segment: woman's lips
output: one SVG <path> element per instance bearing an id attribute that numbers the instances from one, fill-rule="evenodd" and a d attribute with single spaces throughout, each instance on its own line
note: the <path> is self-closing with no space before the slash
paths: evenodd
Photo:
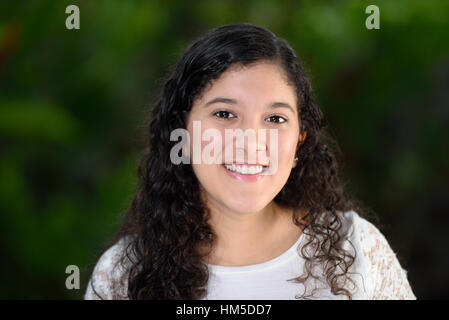
<path id="1" fill-rule="evenodd" d="M 240 181 L 249 182 L 255 182 L 261 179 L 264 175 L 263 172 L 264 174 L 265 168 L 261 173 L 253 174 L 243 174 L 236 171 L 232 171 L 227 169 L 223 164 L 222 167 L 231 177 Z"/>

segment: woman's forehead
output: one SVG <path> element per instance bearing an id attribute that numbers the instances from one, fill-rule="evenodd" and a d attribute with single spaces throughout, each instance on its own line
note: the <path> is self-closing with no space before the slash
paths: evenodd
<path id="1" fill-rule="evenodd" d="M 227 70 L 217 79 L 210 83 L 203 92 L 199 100 L 200 104 L 205 104 L 210 100 L 219 97 L 236 100 L 239 104 L 261 102 L 266 100 L 279 101 L 284 101 L 291 104 L 295 104 L 296 100 L 296 90 L 286 80 L 285 73 L 282 68 L 278 64 L 270 62 L 262 62 L 246 66 L 236 65 Z"/>

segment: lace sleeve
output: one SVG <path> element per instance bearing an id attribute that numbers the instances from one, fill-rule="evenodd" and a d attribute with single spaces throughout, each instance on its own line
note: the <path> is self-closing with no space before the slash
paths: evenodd
<path id="1" fill-rule="evenodd" d="M 359 218 L 363 226 L 360 229 L 360 238 L 363 256 L 367 259 L 370 276 L 373 282 L 373 290 L 371 299 L 376 300 L 411 300 L 416 299 L 407 278 L 407 273 L 401 266 L 395 254 L 383 234 L 372 224 L 366 220 Z"/>
<path id="2" fill-rule="evenodd" d="M 101 300 L 108 299 L 106 300 L 119 299 L 127 299 L 127 279 L 125 269 L 119 262 L 120 259 L 123 253 L 124 247 L 123 240 L 121 240 L 103 253 L 96 265 L 89 280 L 84 298 L 86 300 Z"/>

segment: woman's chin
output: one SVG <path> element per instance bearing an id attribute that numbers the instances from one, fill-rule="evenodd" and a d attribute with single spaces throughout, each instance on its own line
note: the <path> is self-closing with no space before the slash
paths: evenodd
<path id="1" fill-rule="evenodd" d="M 259 212 L 265 208 L 268 204 L 270 202 L 262 201 L 261 201 L 260 197 L 259 199 L 255 198 L 247 198 L 240 201 L 233 201 L 231 202 L 227 201 L 225 202 L 226 206 L 234 212 L 241 215 L 250 214 L 254 213 Z"/>

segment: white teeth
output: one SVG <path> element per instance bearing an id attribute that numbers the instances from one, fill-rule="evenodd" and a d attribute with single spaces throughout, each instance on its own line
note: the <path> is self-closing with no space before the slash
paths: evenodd
<path id="1" fill-rule="evenodd" d="M 262 172 L 264 168 L 263 166 L 254 166 L 238 165 L 236 166 L 235 164 L 229 165 L 225 164 L 226 169 L 230 170 L 231 171 L 235 171 L 242 174 L 257 174 Z"/>

